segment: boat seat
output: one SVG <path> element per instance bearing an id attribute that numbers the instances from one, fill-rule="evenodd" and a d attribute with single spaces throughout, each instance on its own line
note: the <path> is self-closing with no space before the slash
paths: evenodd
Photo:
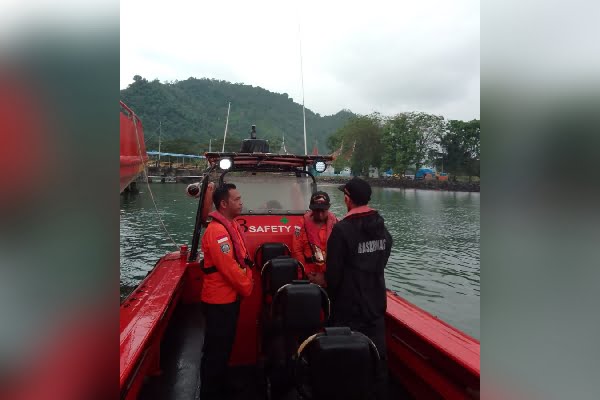
<path id="1" fill-rule="evenodd" d="M 325 400 L 360 400 L 372 398 L 375 388 L 375 383 L 379 361 L 379 357 L 376 346 L 369 338 L 361 333 L 352 331 L 347 327 L 337 327 L 333 328 L 325 328 L 325 332 L 314 335 L 307 339 L 298 349 L 294 373 L 296 389 L 301 398 L 306 399 Z"/>
<path id="2" fill-rule="evenodd" d="M 263 293 L 265 297 L 269 296 L 272 298 L 280 288 L 287 284 L 292 283 L 292 281 L 300 279 L 305 279 L 306 277 L 303 265 L 295 259 L 288 256 L 278 256 L 271 259 L 265 263 L 261 271 L 261 278 Z"/>
<path id="3" fill-rule="evenodd" d="M 330 309 L 329 299 L 325 291 L 318 285 L 302 280 L 295 280 L 281 287 L 276 293 L 271 304 L 270 321 L 269 329 L 263 330 L 263 341 L 266 358 L 265 371 L 270 384 L 272 398 L 277 398 L 293 389 L 293 358 L 299 345 L 308 337 L 322 329 L 329 317 Z"/>
<path id="4" fill-rule="evenodd" d="M 275 336 L 282 336 L 277 326 L 281 324 L 274 320 L 272 316 L 271 307 L 273 299 L 277 292 L 284 286 L 291 283 L 296 280 L 305 278 L 303 266 L 296 260 L 288 256 L 278 256 L 266 262 L 261 272 L 261 281 L 263 293 L 263 303 L 260 318 L 260 327 L 263 339 L 259 344 L 259 353 L 262 353 L 263 348 L 270 349 L 272 346 L 272 338 Z"/>
<path id="5" fill-rule="evenodd" d="M 254 260 L 256 265 L 261 268 L 270 260 L 278 256 L 291 255 L 291 252 L 289 248 L 285 243 L 277 242 L 268 242 L 263 244 L 256 248 Z"/>
<path id="6" fill-rule="evenodd" d="M 329 299 L 324 289 L 317 285 L 305 280 L 296 280 L 279 288 L 274 297 L 271 307 L 271 317 L 279 322 L 281 330 L 285 333 L 290 334 L 300 334 L 307 333 L 307 336 L 319 330 L 324 324 L 329 317 L 330 309 Z"/>

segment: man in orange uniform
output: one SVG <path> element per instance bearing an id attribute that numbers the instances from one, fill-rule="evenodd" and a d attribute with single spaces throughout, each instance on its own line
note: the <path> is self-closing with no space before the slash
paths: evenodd
<path id="1" fill-rule="evenodd" d="M 227 366 L 234 341 L 240 307 L 240 296 L 250 296 L 253 286 L 253 282 L 250 268 L 252 264 L 239 224 L 233 219 L 241 214 L 243 204 L 240 193 L 233 184 L 225 184 L 214 190 L 213 201 L 217 210 L 209 214 L 212 218 L 202 238 L 202 249 L 204 256 L 204 276 L 201 299 L 205 315 L 206 327 L 201 368 L 201 398 L 205 400 L 225 398 L 225 385 L 227 378 Z"/>
<path id="2" fill-rule="evenodd" d="M 303 264 L 308 277 L 310 281 L 319 285 L 325 286 L 324 274 L 326 267 L 326 257 L 327 241 L 334 225 L 338 221 L 334 214 L 328 211 L 330 207 L 330 199 L 328 193 L 321 191 L 317 191 L 311 197 L 309 207 L 311 211 L 306 213 L 300 226 L 295 226 L 292 248 L 292 256 Z"/>

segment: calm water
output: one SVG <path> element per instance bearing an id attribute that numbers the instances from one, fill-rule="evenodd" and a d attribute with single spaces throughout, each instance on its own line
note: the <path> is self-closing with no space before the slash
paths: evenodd
<path id="1" fill-rule="evenodd" d="M 408 189 L 374 188 L 370 205 L 380 211 L 394 240 L 394 244 L 386 273 L 387 286 L 420 307 L 479 339 L 480 325 L 480 193 L 445 192 Z M 161 256 L 175 248 L 161 226 L 147 188 L 143 184 L 139 195 L 121 196 L 120 234 L 121 294 L 126 294 L 143 278 Z M 152 184 L 151 188 L 161 216 L 167 229 L 176 243 L 191 243 L 191 235 L 194 225 L 197 202 L 184 194 L 185 184 Z M 329 193 L 333 204 L 331 209 L 338 217 L 345 214 L 342 193 L 333 186 L 321 185 L 321 189 Z"/>

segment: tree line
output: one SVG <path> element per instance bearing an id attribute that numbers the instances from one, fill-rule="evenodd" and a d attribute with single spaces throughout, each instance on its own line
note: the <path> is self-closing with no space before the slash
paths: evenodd
<path id="1" fill-rule="evenodd" d="M 286 94 L 274 93 L 259 87 L 205 78 L 191 78 L 181 81 L 168 82 L 150 81 L 136 74 L 128 88 L 121 91 L 122 100 L 142 119 L 147 150 L 158 150 L 159 135 L 161 139 L 161 151 L 188 154 L 203 154 L 211 146 L 213 151 L 221 151 L 228 101 L 232 102 L 225 151 L 239 151 L 242 139 L 249 138 L 249 126 L 256 123 L 259 137 L 269 140 L 271 151 L 278 152 L 284 135 L 287 150 L 292 153 L 304 154 L 302 107 Z M 340 152 L 334 164 L 337 170 L 349 166 L 355 174 L 367 174 L 370 166 L 400 174 L 412 168 L 417 169 L 424 165 L 430 165 L 455 175 L 479 176 L 479 120 L 467 121 L 447 120 L 440 116 L 419 112 L 403 112 L 390 117 L 379 114 L 357 115 L 346 109 L 330 116 L 323 116 L 306 109 L 307 145 L 310 154 L 316 143 L 322 155 L 327 144 L 331 152 Z"/>
<path id="2" fill-rule="evenodd" d="M 327 139 L 328 147 L 337 157 L 333 164 L 336 171 L 349 166 L 355 175 L 367 175 L 371 166 L 386 171 L 390 170 L 403 176 L 408 169 L 413 172 L 424 166 L 431 166 L 455 176 L 480 176 L 480 120 L 469 121 L 447 120 L 441 116 L 420 112 L 403 112 L 390 117 L 376 113 L 354 117 Z"/>

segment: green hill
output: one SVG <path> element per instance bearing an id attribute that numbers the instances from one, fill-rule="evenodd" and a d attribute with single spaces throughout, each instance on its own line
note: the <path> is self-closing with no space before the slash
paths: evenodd
<path id="1" fill-rule="evenodd" d="M 228 102 L 231 102 L 231 107 L 225 151 L 239 151 L 241 140 L 249 137 L 250 126 L 254 123 L 257 127 L 258 137 L 269 139 L 271 151 L 279 151 L 282 135 L 285 134 L 286 147 L 289 152 L 300 153 L 304 152 L 303 133 L 302 106 L 289 97 L 287 93 L 280 94 L 271 92 L 259 87 L 204 78 L 200 79 L 192 78 L 182 81 L 161 83 L 157 80 L 149 81 L 136 74 L 133 83 L 120 92 L 122 100 L 139 115 L 142 121 L 148 150 L 156 150 L 158 146 L 159 121 L 162 121 L 161 150 L 165 151 L 197 154 L 208 150 L 209 141 L 212 137 L 212 151 L 221 149 L 226 119 Z M 308 152 L 311 153 L 316 138 L 320 154 L 328 153 L 326 142 L 327 138 L 346 123 L 355 114 L 345 109 L 332 116 L 323 116 L 306 109 L 307 141 Z"/>

